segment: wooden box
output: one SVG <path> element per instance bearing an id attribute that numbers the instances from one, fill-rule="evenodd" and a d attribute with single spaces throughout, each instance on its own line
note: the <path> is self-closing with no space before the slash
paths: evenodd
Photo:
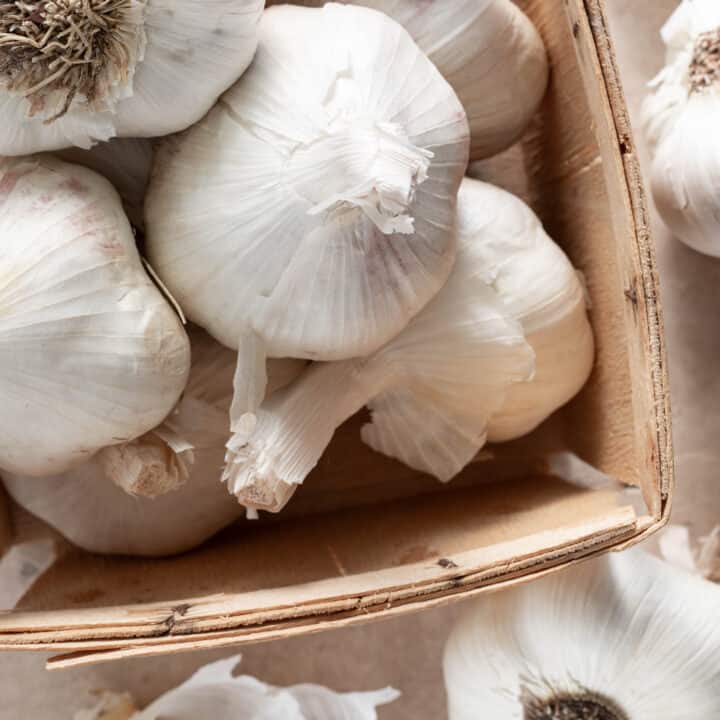
<path id="1" fill-rule="evenodd" d="M 373 453 L 359 442 L 357 417 L 340 429 L 329 451 L 290 506 L 290 514 L 234 526 L 192 553 L 170 559 L 152 560 L 101 557 L 68 548 L 11 612 L 0 614 L 0 649 L 48 650 L 58 654 L 49 664 L 56 666 L 273 639 L 398 615 L 532 578 L 585 557 L 638 542 L 667 521 L 673 483 L 670 419 L 661 313 L 646 203 L 603 10 L 599 0 L 524 0 L 522 4 L 545 38 L 553 69 L 550 90 L 539 115 L 520 146 L 472 170 L 525 196 L 586 278 L 597 345 L 596 369 L 584 392 L 529 438 L 485 451 L 459 478 L 446 487 Z M 30 535 L 37 524 L 0 497 L 0 547 Z M 566 453 L 574 453 L 595 469 L 590 472 Z"/>

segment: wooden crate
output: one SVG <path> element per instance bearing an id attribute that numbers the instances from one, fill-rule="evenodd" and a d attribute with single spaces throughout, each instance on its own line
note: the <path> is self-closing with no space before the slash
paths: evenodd
<path id="1" fill-rule="evenodd" d="M 521 3 L 545 38 L 553 68 L 550 91 L 536 120 L 521 145 L 473 170 L 522 194 L 535 207 L 550 232 L 585 275 L 592 303 L 591 316 L 597 339 L 597 362 L 591 381 L 579 397 L 530 437 L 486 452 L 447 487 L 365 449 L 358 439 L 359 417 L 339 430 L 330 450 L 289 507 L 290 514 L 233 527 L 192 553 L 165 560 L 110 558 L 69 550 L 32 588 L 14 611 L 0 615 L 0 649 L 47 650 L 58 654 L 49 664 L 58 667 L 117 658 L 240 644 L 318 631 L 418 610 L 532 578 L 592 555 L 638 542 L 666 522 L 671 504 L 673 476 L 667 376 L 655 263 L 642 184 L 601 0 L 526 0 Z M 547 453 L 560 447 L 572 451 L 617 483 L 601 486 L 552 475 Z M 0 545 L 33 532 L 34 522 L 7 501 L 8 519 L 0 506 Z M 640 487 L 634 499 L 624 486 Z"/>

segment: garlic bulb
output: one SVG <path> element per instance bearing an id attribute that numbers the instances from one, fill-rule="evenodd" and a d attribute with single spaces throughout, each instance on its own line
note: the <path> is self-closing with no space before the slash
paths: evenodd
<path id="1" fill-rule="evenodd" d="M 381 11 L 402 24 L 455 90 L 466 111 L 471 133 L 471 159 L 478 160 L 497 154 L 521 138 L 544 97 L 549 77 L 547 54 L 541 37 L 528 17 L 510 0 L 377 0 L 346 0 L 347 4 L 360 5 Z M 323 0 L 301 0 L 295 4 L 318 6 L 324 5 Z"/>
<path id="2" fill-rule="evenodd" d="M 229 488 L 246 507 L 278 512 L 314 466 L 332 438 L 335 428 L 370 401 L 374 422 L 363 430 L 363 438 L 377 449 L 444 481 L 452 479 L 474 456 L 485 442 L 489 420 L 501 409 L 509 384 L 531 379 L 534 367 L 533 351 L 525 341 L 521 326 L 506 311 L 502 298 L 492 286 L 483 252 L 478 252 L 475 234 L 460 232 L 457 262 L 445 287 L 399 336 L 369 358 L 314 365 L 294 384 L 265 401 L 257 414 L 257 425 L 238 435 L 228 444 L 226 476 Z"/>
<path id="3" fill-rule="evenodd" d="M 529 720 L 685 720 L 720 717 L 720 625 L 716 622 L 720 608 L 720 587 L 680 571 L 638 550 L 599 558 L 529 583 L 484 596 L 469 607 L 453 631 L 446 646 L 444 664 L 449 720 L 475 720 L 479 717 L 506 720 L 525 718 Z"/>
<path id="4" fill-rule="evenodd" d="M 86 463 L 65 473 L 43 478 L 31 478 L 4 473 L 3 477 L 7 491 L 18 504 L 56 529 L 75 545 L 92 552 L 146 556 L 163 556 L 190 550 L 240 517 L 243 511 L 219 481 L 227 437 L 227 415 L 231 401 L 235 354 L 193 328 L 192 333 L 193 363 L 186 389 L 176 409 L 161 426 L 130 443 L 104 448 Z M 304 363 L 292 360 L 273 360 L 268 363 L 269 393 L 283 387 L 302 371 Z"/>
<path id="5" fill-rule="evenodd" d="M 508 388 L 502 408 L 491 417 L 488 429 L 488 441 L 502 442 L 528 434 L 551 414 L 577 394 L 587 381 L 594 362 L 594 340 L 587 314 L 585 292 L 577 274 L 567 257 L 545 232 L 538 218 L 524 202 L 510 193 L 487 183 L 467 178 L 462 183 L 458 201 L 458 230 L 463 240 L 477 254 L 488 281 L 498 293 L 509 316 L 521 324 L 525 337 L 535 353 L 535 372 L 531 381 L 513 384 Z"/>
<path id="6" fill-rule="evenodd" d="M 263 0 L 213 0 L 200 3 L 189 0 L 0 0 L 0 155 L 20 155 L 76 145 L 85 148 L 114 136 L 151 137 L 177 132 L 199 120 L 251 62 L 256 47 L 258 21 L 264 6 Z"/>
<path id="7" fill-rule="evenodd" d="M 662 35 L 667 48 L 667 65 L 650 85 L 653 89 L 643 108 L 643 119 L 647 136 L 654 153 L 652 167 L 651 186 L 656 205 L 664 221 L 679 239 L 699 252 L 720 257 L 720 139 L 716 130 L 720 124 L 720 4 L 714 0 L 684 0 L 663 28 Z"/>
<path id="8" fill-rule="evenodd" d="M 87 169 L 46 157 L 6 160 L 0 163 L 0 358 L 0 468 L 18 474 L 38 476 L 60 473 L 85 461 L 100 448 L 132 440 L 160 424 L 175 405 L 187 381 L 190 363 L 190 345 L 178 317 L 145 273 L 117 193 L 106 180 Z"/>
<path id="9" fill-rule="evenodd" d="M 201 668 L 184 683 L 163 695 L 143 710 L 127 716 L 132 720 L 160 720 L 164 718 L 175 720 L 197 720 L 201 718 L 216 720 L 377 720 L 376 707 L 393 702 L 400 694 L 391 688 L 370 692 L 337 693 L 319 685 L 305 684 L 282 688 L 268 685 L 250 676 L 234 676 L 233 671 L 240 661 L 240 655 L 209 664 Z M 106 695 L 94 710 L 82 715 L 76 715 L 76 720 L 100 720 L 106 708 L 125 707 L 131 706 L 126 696 Z"/>
<path id="10" fill-rule="evenodd" d="M 109 180 L 121 196 L 126 213 L 133 226 L 141 230 L 144 228 L 144 199 L 150 177 L 153 157 L 152 142 L 146 139 L 124 138 L 116 138 L 106 142 L 100 143 L 89 150 L 74 148 L 58 151 L 55 155 L 64 161 L 85 166 L 99 173 Z"/>
<path id="11" fill-rule="evenodd" d="M 180 137 L 170 139 L 158 153 L 146 205 L 148 255 L 154 267 L 190 317 L 227 346 L 240 349 L 232 429 L 242 429 L 264 394 L 264 357 L 288 357 L 328 360 L 369 354 L 398 333 L 444 284 L 456 255 L 453 229 L 456 192 L 467 164 L 468 132 L 464 111 L 451 89 L 398 23 L 370 9 L 329 4 L 320 10 L 280 5 L 265 12 L 260 27 L 260 46 L 251 68 L 202 122 Z"/>

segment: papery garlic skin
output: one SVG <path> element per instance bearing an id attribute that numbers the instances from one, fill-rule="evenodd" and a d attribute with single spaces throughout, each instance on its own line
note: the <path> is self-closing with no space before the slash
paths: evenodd
<path id="1" fill-rule="evenodd" d="M 0 165 L 0 399 L 0 469 L 25 475 L 38 476 L 56 474 L 83 463 L 100 448 L 132 440 L 160 424 L 175 405 L 187 381 L 190 364 L 189 340 L 175 312 L 147 276 L 135 247 L 133 234 L 116 192 L 104 178 L 84 168 L 46 157 L 3 161 Z"/>
<path id="2" fill-rule="evenodd" d="M 488 441 L 503 442 L 528 434 L 550 415 L 576 395 L 588 379 L 594 363 L 594 339 L 587 313 L 585 291 L 576 271 L 565 254 L 546 233 L 538 217 L 523 201 L 506 191 L 490 184 L 467 178 L 462 183 L 458 201 L 458 232 L 462 241 L 475 253 L 488 281 L 498 293 L 510 317 L 521 324 L 525 336 L 535 355 L 535 370 L 532 380 L 511 385 L 508 389 L 502 408 L 492 416 L 488 429 Z"/>
<path id="3" fill-rule="evenodd" d="M 472 459 L 485 442 L 489 420 L 502 408 L 509 385 L 531 379 L 534 369 L 534 353 L 525 340 L 520 324 L 508 317 L 503 302 L 486 277 L 485 261 L 472 248 L 474 238 L 460 236 L 457 260 L 447 284 L 403 332 L 369 358 L 313 365 L 291 386 L 265 401 L 257 414 L 257 423 L 236 434 L 228 445 L 226 476 L 229 489 L 249 508 L 279 512 L 318 461 L 337 427 L 366 404 L 372 409 L 373 421 L 362 430 L 364 440 L 376 449 L 447 482 Z"/>
<path id="4" fill-rule="evenodd" d="M 257 45 L 257 25 L 264 6 L 263 0 L 138 0 L 57 0 L 53 3 L 28 0 L 3 0 L 0 4 L 0 155 L 21 155 L 77 145 L 84 148 L 116 136 L 153 137 L 183 130 L 204 116 L 223 92 L 239 77 L 251 61 Z"/>
<path id="5" fill-rule="evenodd" d="M 369 7 L 385 13 L 403 25 L 452 86 L 466 111 L 471 133 L 471 160 L 478 160 L 492 156 L 511 146 L 522 136 L 545 95 L 549 77 L 549 64 L 543 41 L 530 19 L 510 0 L 430 0 L 422 3 L 417 0 L 347 0 L 347 4 Z M 324 0 L 304 0 L 295 4 L 322 6 Z"/>
<path id="6" fill-rule="evenodd" d="M 647 138 L 654 153 L 651 174 L 651 187 L 656 205 L 664 221 L 679 239 L 697 251 L 714 256 L 720 256 L 720 140 L 717 136 L 717 128 L 720 124 L 720 5 L 714 0 L 684 0 L 662 29 L 662 36 L 667 48 L 666 66 L 651 84 L 652 90 L 643 107 L 643 122 Z"/>
<path id="7" fill-rule="evenodd" d="M 158 154 L 146 206 L 149 259 L 190 318 L 241 355 L 236 385 L 240 401 L 232 415 L 234 424 L 262 398 L 264 378 L 251 376 L 263 366 L 263 356 L 330 360 L 369 354 L 398 333 L 444 284 L 455 258 L 454 209 L 456 191 L 467 164 L 468 130 L 464 112 L 453 91 L 400 26 L 382 14 L 368 9 L 329 4 L 320 10 L 286 6 L 270 8 L 262 17 L 259 49 L 251 68 L 199 125 L 179 137 L 169 140 Z"/>
<path id="8" fill-rule="evenodd" d="M 141 231 L 144 227 L 144 201 L 152 167 L 153 155 L 152 143 L 149 139 L 135 138 L 115 138 L 107 142 L 99 143 L 89 150 L 78 148 L 70 148 L 56 152 L 55 155 L 64 161 L 84 166 L 97 172 L 109 180 L 121 196 L 126 213 L 133 226 Z"/>
<path id="9" fill-rule="evenodd" d="M 133 716 L 133 720 L 157 720 L 162 717 L 177 720 L 197 720 L 202 717 L 222 720 L 377 720 L 377 707 L 392 702 L 399 697 L 399 693 L 391 688 L 370 692 L 337 693 L 319 685 L 305 684 L 281 688 L 266 684 L 250 676 L 234 676 L 233 671 L 240 661 L 239 655 L 205 665 L 185 682 L 167 693 Z"/>
<path id="10" fill-rule="evenodd" d="M 236 359 L 234 354 L 195 328 L 191 328 L 193 362 L 188 382 L 181 401 L 161 426 L 128 444 L 104 448 L 86 463 L 63 474 L 44 478 L 32 478 L 3 473 L 2 477 L 7 490 L 16 503 L 49 524 L 77 546 L 94 553 L 158 557 L 181 553 L 196 547 L 224 527 L 239 519 L 244 512 L 219 481 L 227 436 L 227 414 L 232 398 L 232 382 Z M 303 369 L 304 363 L 293 360 L 273 360 L 268 364 L 269 389 L 271 393 L 292 381 Z"/>
<path id="11" fill-rule="evenodd" d="M 720 627 L 716 621 L 720 607 L 720 587 L 669 566 L 637 549 L 596 559 L 524 585 L 489 594 L 471 604 L 453 630 L 445 648 L 444 665 L 449 720 L 476 720 L 479 716 L 501 720 L 549 717 L 592 717 L 588 708 L 604 708 L 604 714 L 594 715 L 611 720 L 690 720 L 720 716 L 720 665 L 717 660 L 720 649 Z M 532 697 L 541 706 L 554 698 L 586 698 L 588 714 L 528 713 L 528 702 Z"/>

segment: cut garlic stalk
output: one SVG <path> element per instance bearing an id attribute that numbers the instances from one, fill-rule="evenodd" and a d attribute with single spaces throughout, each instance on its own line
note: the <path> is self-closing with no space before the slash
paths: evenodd
<path id="1" fill-rule="evenodd" d="M 147 137 L 163 135 L 184 129 L 201 118 L 250 63 L 257 45 L 257 24 L 264 5 L 263 0 L 216 0 L 201 3 L 189 0 L 0 0 L 0 155 L 21 155 L 75 145 L 88 148 L 95 142 L 116 136 Z"/>
<path id="2" fill-rule="evenodd" d="M 230 489 L 246 507 L 278 512 L 316 464 L 338 426 L 369 401 L 373 411 L 373 425 L 364 430 L 363 437 L 377 449 L 446 482 L 459 472 L 484 444 L 489 420 L 502 406 L 509 384 L 531 379 L 534 366 L 532 351 L 525 341 L 520 325 L 507 316 L 502 299 L 490 284 L 483 255 L 475 251 L 475 236 L 461 235 L 457 261 L 446 286 L 397 338 L 369 358 L 315 365 L 287 389 L 266 400 L 257 414 L 257 425 L 235 435 L 228 445 L 226 477 Z"/>
<path id="3" fill-rule="evenodd" d="M 55 528 L 73 543 L 91 552 L 152 556 L 161 556 L 182 552 L 196 546 L 242 515 L 242 510 L 219 481 L 227 436 L 227 414 L 231 400 L 235 355 L 194 328 L 191 333 L 193 352 L 193 363 L 188 383 L 182 399 L 173 413 L 160 427 L 127 445 L 105 448 L 84 464 L 63 474 L 45 478 L 33 478 L 3 474 L 7 490 L 17 503 Z M 274 360 L 269 363 L 270 390 L 283 387 L 302 370 L 304 363 L 290 360 Z"/>
<path id="4" fill-rule="evenodd" d="M 141 231 L 144 227 L 144 199 L 150 177 L 153 155 L 152 142 L 146 139 L 116 138 L 107 142 L 100 143 L 89 150 L 74 148 L 58 151 L 55 155 L 65 161 L 87 167 L 99 173 L 111 182 L 122 198 L 125 210 L 132 224 Z"/>
<path id="5" fill-rule="evenodd" d="M 720 140 L 717 129 L 720 125 L 720 4 L 715 0 L 683 0 L 661 31 L 667 50 L 666 66 L 651 84 L 652 90 L 643 107 L 643 120 L 647 137 L 655 154 L 652 165 L 651 186 L 656 205 L 664 221 L 678 239 L 699 252 L 720 257 Z"/>
<path id="6" fill-rule="evenodd" d="M 347 4 L 360 5 L 381 11 L 402 24 L 455 90 L 466 111 L 471 133 L 471 159 L 476 160 L 492 156 L 507 148 L 522 136 L 545 94 L 549 75 L 548 59 L 542 39 L 529 18 L 510 0 L 362 0 L 346 0 Z M 296 0 L 295 4 L 318 7 L 324 4 L 323 0 Z"/>
<path id="7" fill-rule="evenodd" d="M 232 427 L 240 431 L 253 421 L 252 413 L 264 394 L 264 358 L 286 356 L 328 361 L 369 354 L 398 333 L 444 284 L 455 258 L 454 209 L 457 190 L 467 163 L 468 131 L 464 112 L 452 90 L 399 24 L 372 10 L 330 4 L 319 10 L 287 6 L 271 8 L 262 16 L 259 51 L 250 69 L 203 121 L 182 136 L 169 140 L 158 154 L 146 206 L 149 256 L 154 268 L 191 318 L 228 347 L 240 349 Z"/>
<path id="8" fill-rule="evenodd" d="M 445 650 L 444 670 L 449 720 L 476 720 L 480 717 L 496 720 L 643 720 L 671 720 L 720 717 L 720 625 L 716 622 L 720 609 L 720 587 L 674 568 L 636 549 L 619 554 L 611 554 L 529 583 L 485 596 L 468 608 L 450 636 Z"/>
<path id="9" fill-rule="evenodd" d="M 145 273 L 117 193 L 106 180 L 87 169 L 46 158 L 4 160 L 0 165 L 0 395 L 3 399 L 0 417 L 0 468 L 19 474 L 37 476 L 59 473 L 84 462 L 101 447 L 131 441 L 161 423 L 176 404 L 187 380 L 190 364 L 190 350 L 187 336 L 175 313 Z"/>

